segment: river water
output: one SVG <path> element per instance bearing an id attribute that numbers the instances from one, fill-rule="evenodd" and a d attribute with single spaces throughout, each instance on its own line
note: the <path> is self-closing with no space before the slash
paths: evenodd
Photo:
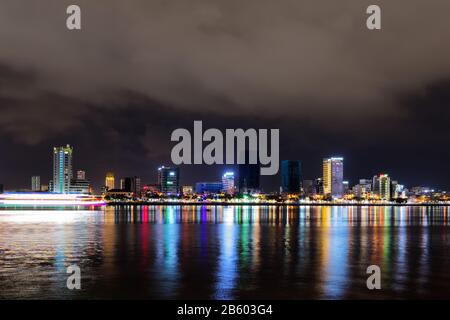
<path id="1" fill-rule="evenodd" d="M 349 207 L 311 206 L 297 207 L 251 206 L 123 206 L 86 210 L 50 210 L 0 209 L 0 299 L 273 299 L 385 299 L 450 298 L 450 207 Z M 381 290 L 369 290 L 366 285 L 367 269 L 371 265 L 379 266 L 381 273 Z M 67 266 L 78 265 L 81 273 L 81 290 L 67 289 Z"/>

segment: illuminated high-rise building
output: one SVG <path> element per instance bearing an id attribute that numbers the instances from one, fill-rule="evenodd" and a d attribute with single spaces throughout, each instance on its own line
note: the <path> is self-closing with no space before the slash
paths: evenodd
<path id="1" fill-rule="evenodd" d="M 115 189 L 115 176 L 113 172 L 107 172 L 106 175 L 105 181 L 105 185 L 107 189 L 107 190 L 111 190 Z"/>
<path id="2" fill-rule="evenodd" d="M 331 158 L 325 158 L 323 161 L 323 189 L 324 195 L 334 198 L 342 198 L 344 193 L 343 174 L 343 157 L 333 157 Z"/>
<path id="3" fill-rule="evenodd" d="M 390 201 L 391 199 L 391 181 L 390 177 L 386 174 L 380 174 L 379 177 L 379 185 L 380 199 L 383 200 Z"/>
<path id="4" fill-rule="evenodd" d="M 374 195 L 379 195 L 380 193 L 380 184 L 379 177 L 378 175 L 374 175 L 372 179 L 372 191 Z"/>
<path id="5" fill-rule="evenodd" d="M 41 181 L 40 176 L 32 176 L 31 183 L 31 188 L 33 192 L 37 192 L 41 191 Z"/>
<path id="6" fill-rule="evenodd" d="M 222 177 L 222 188 L 224 192 L 231 195 L 235 193 L 235 179 L 234 172 L 225 172 L 223 176 Z"/>
<path id="7" fill-rule="evenodd" d="M 70 192 L 70 186 L 72 177 L 73 179 L 72 164 L 72 160 L 73 148 L 69 145 L 63 147 L 54 147 L 53 154 L 53 185 L 52 192 L 57 193 L 61 193 L 66 194 Z"/>
<path id="8" fill-rule="evenodd" d="M 169 167 L 161 166 L 158 170 L 158 183 L 160 187 L 160 191 L 165 194 L 170 195 L 175 195 L 180 192 L 179 185 L 179 168 L 175 167 Z"/>
<path id="9" fill-rule="evenodd" d="M 281 161 L 281 173 L 282 191 L 285 193 L 297 194 L 300 192 L 301 184 L 301 165 L 300 161 L 286 160 Z"/>

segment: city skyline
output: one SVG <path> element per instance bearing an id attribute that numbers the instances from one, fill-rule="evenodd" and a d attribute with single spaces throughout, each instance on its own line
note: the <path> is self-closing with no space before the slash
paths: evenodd
<path id="1" fill-rule="evenodd" d="M 406 187 L 390 177 L 388 173 L 381 173 L 372 176 L 371 180 L 365 176 L 358 179 L 359 183 L 350 183 L 344 174 L 344 158 L 335 156 L 322 159 L 322 175 L 313 179 L 305 178 L 300 160 L 280 160 L 279 184 L 278 189 L 270 190 L 264 189 L 260 184 L 261 175 L 259 171 L 260 165 L 245 164 L 237 165 L 236 172 L 227 165 L 225 171 L 221 173 L 220 179 L 210 176 L 208 182 L 197 180 L 191 183 L 180 179 L 180 166 L 170 166 L 160 165 L 156 172 L 156 180 L 143 181 L 140 176 L 122 176 L 110 171 L 105 172 L 103 183 L 99 186 L 94 186 L 87 177 L 86 171 L 81 169 L 73 170 L 73 146 L 66 144 L 65 146 L 53 147 L 53 177 L 49 180 L 49 184 L 42 183 L 40 175 L 31 177 L 31 189 L 24 187 L 10 190 L 28 190 L 36 192 L 71 193 L 90 194 L 95 193 L 100 194 L 109 190 L 116 191 L 130 192 L 135 195 L 144 195 L 145 191 L 156 187 L 161 193 L 171 196 L 182 193 L 183 188 L 189 188 L 199 194 L 206 192 L 231 194 L 236 193 L 275 193 L 312 195 L 319 194 L 323 195 L 325 199 L 343 199 L 349 192 L 358 198 L 369 192 L 377 194 L 381 200 L 389 201 L 397 197 L 406 197 L 404 190 L 419 188 L 435 191 L 448 191 L 431 186 L 419 185 Z M 230 192 L 230 181 L 234 191 Z M 116 188 L 116 177 L 119 182 Z M 1 186 L 8 191 L 8 187 Z"/>
<path id="2" fill-rule="evenodd" d="M 449 17 L 450 0 L 373 1 L 249 0 L 92 1 L 16 0 L 0 2 L 0 261 L 0 300 L 50 300 L 68 310 L 90 314 L 84 306 L 68 309 L 69 300 L 91 305 L 90 300 L 113 303 L 112 313 L 139 313 L 141 305 L 146 315 L 170 318 L 297 318 L 312 301 L 315 314 L 351 315 L 358 300 L 366 311 L 389 299 L 410 301 L 413 307 L 399 304 L 399 312 L 421 310 L 429 312 L 418 300 L 450 299 L 450 125 L 450 41 Z M 119 308 L 120 301 L 135 304 L 137 308 Z M 345 300 L 344 308 L 331 300 Z M 13 302 L 13 311 L 25 309 Z M 99 306 L 100 314 L 110 309 Z"/>

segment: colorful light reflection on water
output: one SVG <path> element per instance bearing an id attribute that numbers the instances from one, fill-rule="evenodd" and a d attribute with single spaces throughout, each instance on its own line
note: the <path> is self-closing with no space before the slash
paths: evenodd
<path id="1" fill-rule="evenodd" d="M 302 207 L 248 206 L 124 206 L 103 208 L 99 210 L 0 210 L 0 298 L 146 298 L 151 299 L 202 298 L 211 299 L 260 298 L 286 299 L 407 298 L 450 298 L 450 227 L 448 207 Z M 82 269 L 82 291 L 66 290 L 66 266 L 77 263 Z M 369 291 L 366 287 L 366 267 L 372 264 L 379 265 L 382 271 L 382 291 Z"/>

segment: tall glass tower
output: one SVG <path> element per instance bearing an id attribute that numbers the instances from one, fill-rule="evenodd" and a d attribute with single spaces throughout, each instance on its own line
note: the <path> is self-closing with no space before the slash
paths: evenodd
<path id="1" fill-rule="evenodd" d="M 383 200 L 390 201 L 391 199 L 391 181 L 390 177 L 386 174 L 380 174 L 379 177 L 379 181 L 380 199 Z"/>
<path id="2" fill-rule="evenodd" d="M 247 193 L 256 193 L 260 191 L 260 164 L 238 164 L 238 190 L 240 194 Z"/>
<path id="3" fill-rule="evenodd" d="M 281 172 L 282 192 L 287 193 L 297 194 L 300 192 L 301 176 L 301 165 L 300 161 L 288 160 L 283 160 L 281 163 Z"/>
<path id="4" fill-rule="evenodd" d="M 327 158 L 323 160 L 323 192 L 325 196 L 330 196 L 333 198 L 342 198 L 344 193 L 343 174 L 343 157 L 333 157 L 331 158 Z"/>
<path id="5" fill-rule="evenodd" d="M 158 170 L 158 181 L 159 187 L 161 192 L 167 195 L 175 195 L 180 192 L 179 183 L 179 167 L 169 167 L 161 166 Z"/>
<path id="6" fill-rule="evenodd" d="M 53 154 L 53 188 L 52 192 L 66 194 L 70 192 L 70 184 L 73 177 L 72 166 L 72 160 L 73 148 L 69 145 L 63 147 L 54 147 Z"/>
<path id="7" fill-rule="evenodd" d="M 226 193 L 232 195 L 235 193 L 235 181 L 234 172 L 225 172 L 223 176 L 222 177 L 222 190 Z"/>

